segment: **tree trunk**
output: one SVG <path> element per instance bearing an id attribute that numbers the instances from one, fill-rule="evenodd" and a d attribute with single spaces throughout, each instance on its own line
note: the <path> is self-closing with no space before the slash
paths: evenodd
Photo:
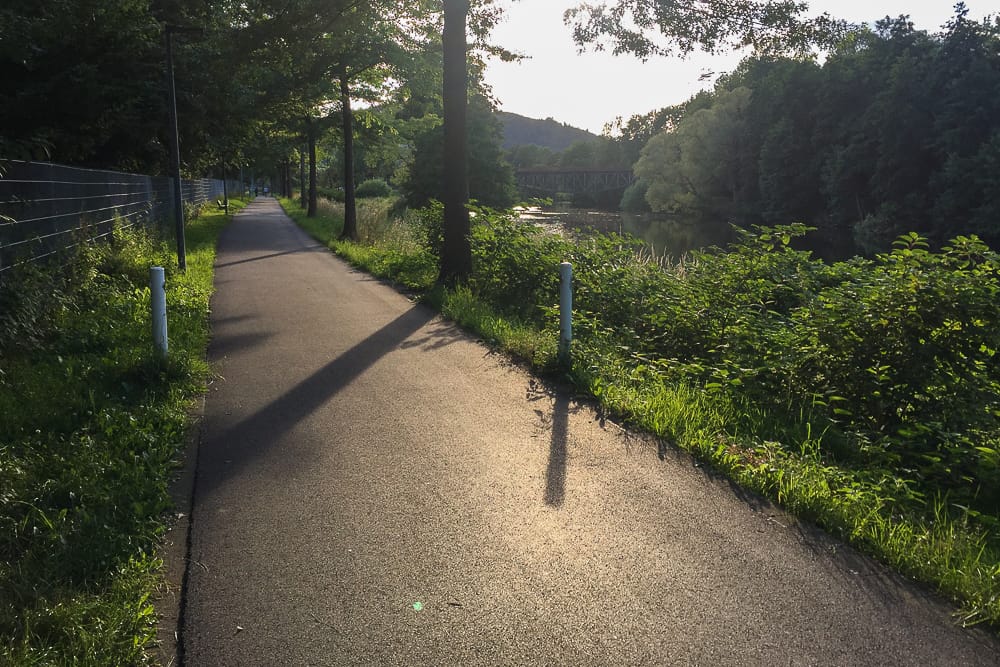
<path id="1" fill-rule="evenodd" d="M 309 195 L 308 202 L 307 217 L 316 217 L 317 213 L 317 184 L 316 161 L 316 130 L 315 123 L 311 118 L 307 120 L 307 133 L 309 160 Z"/>
<path id="2" fill-rule="evenodd" d="M 344 145 L 344 224 L 340 239 L 358 240 L 355 187 L 353 120 L 349 91 L 349 83 L 346 71 L 342 71 L 340 77 L 340 87 L 342 99 L 342 114 Z"/>
<path id="3" fill-rule="evenodd" d="M 467 102 L 467 52 L 466 29 L 469 0 L 444 0 L 443 56 L 444 168 L 443 200 L 444 210 L 443 243 L 439 279 L 441 283 L 452 284 L 462 281 L 472 274 L 469 213 L 466 207 L 468 199 L 467 139 L 466 128 Z"/>
<path id="4" fill-rule="evenodd" d="M 299 150 L 300 164 L 300 176 L 299 180 L 300 192 L 300 207 L 304 209 L 307 207 L 307 194 L 305 165 L 306 161 L 306 147 L 304 146 Z"/>

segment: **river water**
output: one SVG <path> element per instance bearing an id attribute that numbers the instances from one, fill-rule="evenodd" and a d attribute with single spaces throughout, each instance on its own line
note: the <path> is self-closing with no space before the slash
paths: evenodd
<path id="1" fill-rule="evenodd" d="M 724 247 L 735 239 L 730 226 L 724 223 L 711 225 L 683 223 L 662 214 L 634 214 L 561 207 L 532 207 L 520 209 L 520 219 L 547 228 L 581 234 L 592 232 L 609 233 L 614 232 L 633 235 L 649 245 L 657 256 L 678 257 L 689 251 L 714 245 Z"/>

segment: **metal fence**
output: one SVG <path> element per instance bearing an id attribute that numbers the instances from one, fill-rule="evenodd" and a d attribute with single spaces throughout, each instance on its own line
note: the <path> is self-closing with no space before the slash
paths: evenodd
<path id="1" fill-rule="evenodd" d="M 169 178 L 78 168 L 43 162 L 1 161 L 0 166 L 0 275 L 19 263 L 38 260 L 53 255 L 82 242 L 95 240 L 110 234 L 115 226 L 161 225 L 173 219 L 173 180 Z M 182 180 L 182 198 L 185 203 L 197 206 L 223 197 L 224 182 L 216 179 Z M 237 183 L 230 182 L 230 190 L 243 187 Z"/>

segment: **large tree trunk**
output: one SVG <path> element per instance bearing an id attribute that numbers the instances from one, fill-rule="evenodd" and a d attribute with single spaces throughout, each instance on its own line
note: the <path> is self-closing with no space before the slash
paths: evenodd
<path id="1" fill-rule="evenodd" d="M 306 147 L 304 146 L 299 150 L 300 164 L 300 176 L 299 180 L 300 192 L 300 207 L 304 209 L 307 207 L 307 194 L 305 165 L 306 161 Z"/>
<path id="2" fill-rule="evenodd" d="M 340 87 L 342 99 L 342 114 L 344 145 L 344 224 L 340 239 L 358 240 L 355 187 L 353 119 L 350 102 L 349 83 L 346 71 L 340 74 Z"/>
<path id="3" fill-rule="evenodd" d="M 307 134 L 309 161 L 309 192 L 307 213 L 307 217 L 316 217 L 317 213 L 317 184 L 316 161 L 316 136 L 317 132 L 314 121 L 311 118 L 307 120 Z"/>
<path id="4" fill-rule="evenodd" d="M 444 145 L 444 212 L 443 245 L 439 278 L 440 283 L 451 284 L 466 279 L 472 272 L 469 213 L 466 207 L 468 199 L 467 139 L 466 130 L 467 100 L 467 54 L 466 29 L 469 0 L 444 0 L 443 54 L 444 58 L 443 77 Z"/>

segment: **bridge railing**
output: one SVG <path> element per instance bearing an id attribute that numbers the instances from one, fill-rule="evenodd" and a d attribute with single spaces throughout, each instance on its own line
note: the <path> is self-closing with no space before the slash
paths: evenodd
<path id="1" fill-rule="evenodd" d="M 115 226 L 162 225 L 172 219 L 173 183 L 171 178 L 73 167 L 51 163 L 12 161 L 0 161 L 0 275 L 19 263 L 39 260 L 56 254 L 81 242 L 92 241 L 108 235 Z M 182 181 L 183 202 L 197 206 L 223 196 L 223 182 L 214 178 Z"/>
<path id="2" fill-rule="evenodd" d="M 617 169 L 548 169 L 536 168 L 519 170 L 515 173 L 517 186 L 523 191 L 554 193 L 564 192 L 576 194 L 604 192 L 614 190 L 624 190 L 635 182 L 636 178 L 631 170 Z"/>

